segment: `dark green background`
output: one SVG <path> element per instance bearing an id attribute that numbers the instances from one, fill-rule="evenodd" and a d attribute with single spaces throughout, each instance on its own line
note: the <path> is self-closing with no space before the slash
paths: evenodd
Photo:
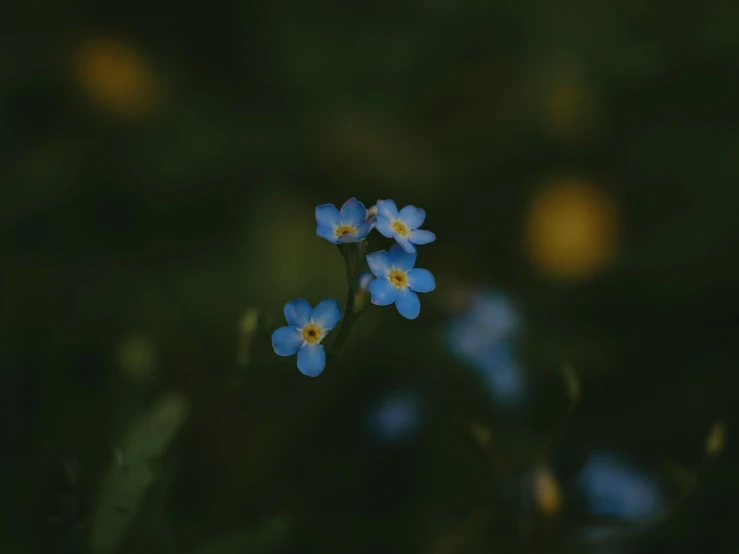
<path id="1" fill-rule="evenodd" d="M 716 418 L 734 422 L 737 390 L 736 335 L 739 230 L 737 204 L 739 9 L 732 2 L 666 3 L 636 1 L 555 3 L 430 0 L 409 2 L 318 3 L 292 1 L 159 5 L 142 2 L 8 3 L 0 20 L 0 250 L 2 490 L 8 503 L 3 552 L 71 552 L 84 552 L 84 522 L 94 510 L 96 493 L 121 432 L 162 392 L 177 388 L 192 398 L 193 414 L 171 454 L 180 464 L 143 513 L 123 552 L 182 552 L 242 530 L 263 529 L 275 515 L 286 518 L 265 547 L 248 546 L 210 552 L 475 553 L 526 551 L 519 535 L 516 478 L 568 404 L 558 369 L 569 360 L 583 382 L 583 402 L 551 455 L 563 477 L 593 445 L 623 450 L 651 468 L 671 463 L 697 473 L 706 433 Z M 345 295 L 342 261 L 335 248 L 314 235 L 313 208 L 322 202 L 340 204 L 353 195 L 370 205 L 379 197 L 423 207 L 438 241 L 423 248 L 418 263 L 437 275 L 438 290 L 422 297 L 422 317 L 406 322 L 391 308 L 370 310 L 355 327 L 345 353 L 317 379 L 307 379 L 290 363 L 236 369 L 240 317 L 250 307 L 266 311 L 280 326 L 283 303 L 301 295 L 312 302 Z M 609 269 L 588 279 L 561 284 L 531 266 L 522 241 L 523 217 L 539 182 L 560 175 L 585 175 L 614 197 L 620 208 L 620 247 Z M 518 352 L 533 384 L 530 410 L 507 418 L 492 406 L 474 375 L 442 351 L 446 288 L 484 283 L 500 288 L 516 298 L 526 325 Z M 729 449 L 703 477 L 695 494 L 674 518 L 630 547 L 651 552 L 734 552 L 739 476 L 729 434 Z M 78 89 L 71 62 L 77 42 L 89 36 L 115 37 L 135 46 L 162 88 L 160 100 L 149 116 L 136 120 L 107 112 Z M 428 409 L 418 438 L 401 449 L 374 445 L 361 429 L 365 407 L 386 387 L 405 386 L 421 390 Z M 578 106 L 573 129 L 552 128 L 545 108 L 551 85 L 574 75 L 587 91 L 589 103 Z M 157 378 L 131 382 L 120 375 L 117 351 L 130 334 L 146 337 L 154 347 Z M 573 551 L 568 541 L 585 516 L 566 505 L 559 523 L 535 521 L 530 552 Z M 479 421 L 492 431 L 497 450 L 514 468 L 509 474 L 496 468 L 458 422 Z M 47 523 L 59 494 L 72 494 L 80 506 L 55 530 Z M 79 485 L 68 491 L 58 477 L 64 459 L 79 464 Z M 371 235 L 373 249 L 390 246 L 377 234 Z M 274 361 L 267 344 L 254 359 Z"/>

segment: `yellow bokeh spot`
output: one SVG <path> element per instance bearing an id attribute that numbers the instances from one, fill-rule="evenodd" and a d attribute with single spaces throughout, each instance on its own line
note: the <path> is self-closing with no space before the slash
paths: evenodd
<path id="1" fill-rule="evenodd" d="M 407 277 L 404 271 L 398 270 L 394 270 L 389 273 L 389 278 L 392 284 L 399 288 L 403 287 L 407 285 Z"/>
<path id="2" fill-rule="evenodd" d="M 392 225 L 396 233 L 402 237 L 405 237 L 408 233 L 407 227 L 401 222 L 399 221 L 395 221 Z"/>
<path id="3" fill-rule="evenodd" d="M 156 105 L 157 95 L 156 81 L 152 71 L 145 60 L 133 46 L 120 40 L 101 38 L 87 41 L 80 46 L 76 54 L 75 65 L 75 75 L 77 83 L 81 90 L 100 107 L 123 117 L 138 118 L 149 114 Z"/>
<path id="4" fill-rule="evenodd" d="M 562 502 L 562 493 L 559 485 L 555 477 L 549 469 L 545 468 L 540 468 L 536 470 L 534 477 L 534 490 L 536 505 L 539 511 L 547 516 L 551 516 L 555 515 L 559 512 Z"/>
<path id="5" fill-rule="evenodd" d="M 317 342 L 321 337 L 320 329 L 315 325 L 310 324 L 304 327 L 302 335 L 304 340 L 310 343 Z"/>
<path id="6" fill-rule="evenodd" d="M 551 183 L 540 190 L 534 199 L 526 215 L 525 226 L 525 236 L 527 251 L 533 263 L 551 277 L 566 280 L 573 280 L 586 277 L 598 271 L 612 259 L 616 248 L 618 216 L 614 203 L 594 185 L 584 180 L 566 179 Z"/>

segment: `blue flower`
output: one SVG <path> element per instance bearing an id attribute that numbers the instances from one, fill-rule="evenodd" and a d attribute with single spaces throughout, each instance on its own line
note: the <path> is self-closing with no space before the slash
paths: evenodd
<path id="1" fill-rule="evenodd" d="M 290 356 L 297 353 L 297 368 L 305 375 L 314 377 L 320 375 L 325 368 L 326 358 L 324 347 L 320 344 L 328 332 L 337 325 L 342 316 L 342 311 L 337 301 L 333 299 L 322 300 L 314 309 L 305 299 L 297 299 L 285 304 L 284 313 L 288 325 L 277 329 L 272 335 L 272 343 L 275 353 L 281 356 Z"/>
<path id="2" fill-rule="evenodd" d="M 370 216 L 364 205 L 355 198 L 351 198 L 343 204 L 340 211 L 332 204 L 324 204 L 316 207 L 315 213 L 317 223 L 316 234 L 334 244 L 358 242 L 365 238 L 376 225 L 376 217 Z"/>
<path id="3" fill-rule="evenodd" d="M 452 355 L 468 365 L 481 375 L 485 385 L 497 403 L 511 408 L 523 404 L 528 396 L 525 375 L 516 360 L 511 342 L 517 334 L 520 325 L 519 318 L 514 305 L 507 296 L 493 291 L 475 291 L 471 303 L 463 314 L 449 322 L 446 330 L 448 345 Z"/>
<path id="4" fill-rule="evenodd" d="M 370 434 L 383 442 L 396 443 L 401 443 L 415 435 L 422 423 L 423 409 L 421 397 L 415 390 L 393 390 L 384 394 L 376 401 L 368 412 L 366 421 Z"/>
<path id="5" fill-rule="evenodd" d="M 588 503 L 591 513 L 595 515 L 619 517 L 623 519 L 644 520 L 658 515 L 663 506 L 663 491 L 654 477 L 648 472 L 639 469 L 610 452 L 599 451 L 592 454 L 578 476 L 577 485 Z"/>
<path id="6" fill-rule="evenodd" d="M 388 252 L 383 250 L 369 254 L 366 259 L 370 269 L 376 277 L 368 286 L 372 303 L 381 306 L 389 305 L 395 303 L 400 314 L 407 319 L 415 319 L 420 314 L 420 301 L 416 293 L 432 292 L 435 288 L 435 280 L 432 274 L 427 269 L 414 268 L 416 253 L 408 253 L 396 243 Z"/>
<path id="7" fill-rule="evenodd" d="M 389 200 L 377 200 L 377 229 L 385 237 L 395 239 L 397 243 L 401 245 L 406 252 L 411 253 L 417 252 L 414 244 L 421 245 L 433 242 L 436 238 L 433 232 L 419 229 L 427 216 L 424 210 L 411 205 L 406 206 L 399 211 L 395 203 Z"/>

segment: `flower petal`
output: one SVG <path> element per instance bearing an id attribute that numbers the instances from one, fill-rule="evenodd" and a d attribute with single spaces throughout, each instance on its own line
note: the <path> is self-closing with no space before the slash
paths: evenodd
<path id="1" fill-rule="evenodd" d="M 350 232 L 346 234 L 342 235 L 337 238 L 338 243 L 350 243 L 359 242 L 364 237 L 359 237 L 356 231 L 354 232 Z"/>
<path id="2" fill-rule="evenodd" d="M 367 290 L 370 283 L 375 277 L 372 273 L 368 272 L 364 272 L 359 275 L 358 281 L 359 289 L 362 290 Z"/>
<path id="3" fill-rule="evenodd" d="M 371 221 L 366 221 L 357 227 L 356 236 L 357 240 L 361 240 L 365 238 L 369 233 L 372 229 L 374 225 L 374 221 L 370 222 Z"/>
<path id="4" fill-rule="evenodd" d="M 380 277 L 385 277 L 390 270 L 392 264 L 387 251 L 383 250 L 371 253 L 366 256 L 366 260 L 370 269 L 375 276 Z"/>
<path id="5" fill-rule="evenodd" d="M 334 244 L 338 244 L 339 242 L 336 237 L 335 233 L 332 228 L 327 227 L 320 224 L 318 224 L 316 228 L 316 234 L 320 237 L 325 239 Z"/>
<path id="6" fill-rule="evenodd" d="M 384 237 L 389 238 L 393 238 L 396 234 L 391 224 L 390 219 L 382 216 L 378 216 L 376 228 Z"/>
<path id="7" fill-rule="evenodd" d="M 371 295 L 371 302 L 376 305 L 381 306 L 391 305 L 398 297 L 398 288 L 391 284 L 387 277 L 378 277 L 370 283 L 368 289 Z"/>
<path id="8" fill-rule="evenodd" d="M 417 206 L 409 205 L 401 209 L 399 213 L 399 218 L 404 224 L 412 229 L 416 229 L 422 225 L 425 220 L 426 216 L 425 210 L 415 207 Z"/>
<path id="9" fill-rule="evenodd" d="M 367 210 L 363 203 L 355 198 L 351 198 L 343 204 L 340 211 L 342 222 L 345 224 L 350 224 L 357 225 L 366 220 L 367 214 Z"/>
<path id="10" fill-rule="evenodd" d="M 333 228 L 341 223 L 341 216 L 336 207 L 332 204 L 324 204 L 316 207 L 315 212 L 316 220 L 318 224 L 326 227 Z"/>
<path id="11" fill-rule="evenodd" d="M 313 321 L 321 327 L 325 332 L 333 329 L 340 320 L 342 316 L 342 311 L 337 300 L 333 299 L 327 299 L 320 302 L 313 311 L 312 316 Z"/>
<path id="12" fill-rule="evenodd" d="M 296 327 L 292 326 L 285 326 L 279 328 L 273 332 L 271 340 L 275 353 L 281 356 L 290 356 L 296 354 L 303 341 L 300 333 Z"/>
<path id="13" fill-rule="evenodd" d="M 300 298 L 284 304 L 284 315 L 289 325 L 297 327 L 302 327 L 309 322 L 313 310 L 310 304 L 305 299 Z"/>
<path id="14" fill-rule="evenodd" d="M 297 362 L 297 366 L 300 372 L 307 376 L 315 377 L 321 374 L 325 367 L 326 363 L 326 354 L 323 345 L 307 345 L 302 347 L 298 351 Z"/>
<path id="15" fill-rule="evenodd" d="M 403 250 L 407 253 L 412 254 L 416 254 L 416 249 L 414 245 L 409 241 L 407 237 L 402 237 L 397 234 L 394 238 Z"/>
<path id="16" fill-rule="evenodd" d="M 402 246 L 402 245 L 396 243 L 391 248 L 388 255 L 390 262 L 393 267 L 407 271 L 413 268 L 416 260 L 417 255 L 415 251 L 411 253 L 406 252 Z"/>
<path id="17" fill-rule="evenodd" d="M 422 245 L 430 243 L 436 240 L 436 235 L 431 231 L 415 229 L 409 234 L 409 238 L 410 242 L 418 245 Z"/>
<path id="18" fill-rule="evenodd" d="M 377 209 L 378 216 L 394 219 L 398 217 L 398 210 L 396 205 L 393 200 L 388 199 L 386 200 L 378 200 L 376 205 Z"/>
<path id="19" fill-rule="evenodd" d="M 414 291 L 424 293 L 433 291 L 435 288 L 435 279 L 431 272 L 426 269 L 418 268 L 414 268 L 409 271 L 407 275 L 409 286 Z"/>
<path id="20" fill-rule="evenodd" d="M 420 313 L 420 301 L 418 295 L 408 288 L 399 289 L 396 305 L 399 313 L 404 317 L 408 319 L 414 319 L 418 317 Z"/>

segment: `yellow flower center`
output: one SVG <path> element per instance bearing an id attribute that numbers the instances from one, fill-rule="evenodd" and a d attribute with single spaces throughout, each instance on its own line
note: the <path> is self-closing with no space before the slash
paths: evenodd
<path id="1" fill-rule="evenodd" d="M 316 325 L 310 324 L 304 327 L 302 334 L 305 341 L 310 343 L 314 343 L 319 340 L 321 335 L 320 330 Z"/>
<path id="2" fill-rule="evenodd" d="M 400 221 L 395 221 L 392 225 L 396 233 L 401 236 L 404 237 L 408 234 L 408 230 L 406 226 Z"/>
<path id="3" fill-rule="evenodd" d="M 346 225 L 342 225 L 335 230 L 335 234 L 338 238 L 339 237 L 349 234 L 355 234 L 355 230 L 353 226 Z"/>
<path id="4" fill-rule="evenodd" d="M 392 284 L 399 288 L 407 286 L 407 278 L 406 273 L 400 270 L 394 269 L 389 274 L 389 279 Z"/>

